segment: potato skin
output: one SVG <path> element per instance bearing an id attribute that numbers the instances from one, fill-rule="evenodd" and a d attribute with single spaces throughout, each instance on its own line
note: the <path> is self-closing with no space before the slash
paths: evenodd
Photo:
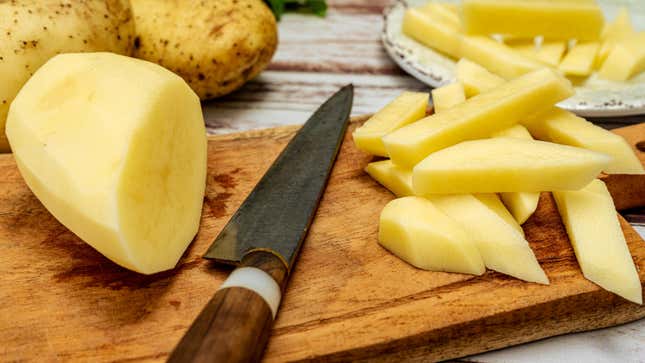
<path id="1" fill-rule="evenodd" d="M 134 56 L 157 63 L 182 76 L 202 100 L 222 96 L 235 90 L 266 67 L 274 53 L 277 45 L 277 28 L 274 16 L 262 0 L 131 0 L 134 14 L 137 33 Z"/>
<path id="2" fill-rule="evenodd" d="M 134 37 L 134 23 L 131 8 L 128 0 L 15 0 L 0 2 L 0 41 L 0 100 L 0 152 L 9 152 L 9 145 L 4 132 L 6 119 L 10 104 L 20 89 L 33 73 L 50 58 L 59 53 L 107 51 L 128 55 L 132 52 Z"/>

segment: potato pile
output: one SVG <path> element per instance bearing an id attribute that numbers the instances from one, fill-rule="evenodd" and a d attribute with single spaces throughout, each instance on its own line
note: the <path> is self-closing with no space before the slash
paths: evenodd
<path id="1" fill-rule="evenodd" d="M 407 9 L 403 19 L 403 33 L 425 45 L 456 59 L 466 58 L 481 65 L 491 72 L 506 79 L 511 79 L 544 66 L 549 66 L 557 69 L 573 80 L 579 81 L 597 71 L 599 77 L 613 81 L 625 81 L 645 70 L 645 32 L 638 32 L 634 29 L 627 10 L 622 8 L 612 23 L 605 23 L 601 9 L 594 0 L 463 0 L 460 9 L 457 5 L 431 2 L 421 7 Z"/>
<path id="2" fill-rule="evenodd" d="M 232 92 L 267 66 L 277 46 L 277 29 L 274 16 L 262 0 L 171 0 L 167 1 L 145 0 L 95 0 L 85 1 L 63 0 L 17 0 L 13 1 L 0 1 L 0 18 L 5 20 L 0 28 L 0 76 L 3 86 L 0 92 L 0 152 L 9 152 L 9 146 L 4 131 L 9 106 L 20 89 L 39 67 L 56 54 L 65 53 L 106 51 L 140 58 L 160 64 L 183 77 L 202 100 L 220 96 Z"/>
<path id="3" fill-rule="evenodd" d="M 521 226 L 537 209 L 540 192 L 552 192 L 585 277 L 606 289 L 636 303 L 642 304 L 641 284 L 617 218 L 613 201 L 604 183 L 596 178 L 600 173 L 645 174 L 642 164 L 624 139 L 554 105 L 574 94 L 571 83 L 559 73 L 546 66 L 507 81 L 466 58 L 457 64 L 457 82 L 432 91 L 435 113 L 426 117 L 420 111 L 428 106 L 429 94 L 406 91 L 354 131 L 353 136 L 356 146 L 363 151 L 386 159 L 369 163 L 365 169 L 368 174 L 399 197 L 386 205 L 381 214 L 379 229 L 379 244 L 417 268 L 480 275 L 488 268 L 526 281 L 545 284 L 549 281 L 526 240 Z"/>

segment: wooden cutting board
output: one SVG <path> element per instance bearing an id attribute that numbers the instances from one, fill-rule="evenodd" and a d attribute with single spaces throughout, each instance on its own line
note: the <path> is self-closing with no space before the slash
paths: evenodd
<path id="1" fill-rule="evenodd" d="M 357 151 L 347 136 L 316 217 L 293 274 L 265 356 L 267 362 L 307 360 L 336 361 L 358 360 L 391 361 L 426 361 L 453 358 L 569 332 L 588 330 L 631 321 L 645 316 L 645 309 L 603 290 L 582 277 L 550 193 L 542 195 L 537 213 L 525 224 L 526 236 L 552 283 L 548 286 L 527 283 L 490 271 L 479 277 L 457 274 L 422 271 L 409 266 L 380 247 L 376 239 L 379 211 L 393 196 L 361 171 L 371 158 Z M 291 127 L 213 137 L 209 143 L 209 170 L 201 230 L 175 270 L 149 276 L 137 274 L 114 265 L 58 223 L 25 186 L 10 155 L 0 155 L 0 357 L 0 361 L 27 360 L 50 361 L 163 361 L 230 270 L 216 266 L 200 257 L 297 128 Z M 641 279 L 645 281 L 645 243 L 623 219 L 620 219 Z M 645 137 L 645 123 L 621 132 L 633 140 Z M 644 192 L 642 181 L 628 181 Z M 615 182 L 619 190 L 624 181 Z"/>

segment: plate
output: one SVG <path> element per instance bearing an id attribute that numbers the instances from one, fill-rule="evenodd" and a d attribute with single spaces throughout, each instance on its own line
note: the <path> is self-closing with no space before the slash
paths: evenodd
<path id="1" fill-rule="evenodd" d="M 428 0 L 398 0 L 384 10 L 384 25 L 381 36 L 383 44 L 388 54 L 403 70 L 431 87 L 438 87 L 455 81 L 455 60 L 421 44 L 403 34 L 401 30 L 402 18 L 406 8 L 424 4 Z M 645 71 L 639 75 L 626 82 L 613 82 L 600 79 L 594 74 L 579 84 L 575 85 L 576 95 L 557 105 L 579 115 L 591 117 L 606 117 L 645 114 Z M 624 6 L 629 9 L 633 24 L 639 30 L 645 29 L 645 9 L 642 5 L 642 0 L 598 0 L 599 4 L 608 19 L 613 20 L 620 6 Z M 443 2 L 459 3 L 459 1 L 444 0 Z"/>

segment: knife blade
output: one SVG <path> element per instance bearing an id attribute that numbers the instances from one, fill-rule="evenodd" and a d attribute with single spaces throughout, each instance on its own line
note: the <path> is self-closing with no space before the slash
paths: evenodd
<path id="1" fill-rule="evenodd" d="M 229 276 L 197 318 L 169 357 L 169 362 L 242 362 L 259 361 L 267 342 L 287 280 L 316 211 L 345 133 L 353 101 L 353 85 L 347 85 L 332 96 L 314 113 L 288 144 L 214 241 L 203 257 L 217 262 L 238 266 Z"/>

